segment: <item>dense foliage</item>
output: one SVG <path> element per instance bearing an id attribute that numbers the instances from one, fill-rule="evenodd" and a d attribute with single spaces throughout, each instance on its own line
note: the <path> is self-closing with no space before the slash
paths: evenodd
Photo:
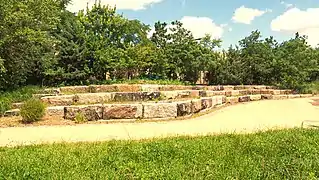
<path id="1" fill-rule="evenodd" d="M 247 37 L 239 41 L 238 45 L 232 46 L 222 52 L 216 51 L 216 47 L 220 46 L 221 40 L 216 40 L 207 35 L 199 40 L 194 38 L 190 31 L 184 29 L 181 22 L 175 21 L 170 23 L 160 22 L 155 23 L 155 32 L 148 38 L 150 27 L 137 20 L 129 20 L 116 13 L 116 9 L 108 6 L 102 6 L 98 3 L 89 9 L 83 10 L 75 14 L 66 10 L 67 0 L 0 0 L 0 91 L 27 85 L 44 85 L 49 86 L 99 83 L 108 77 L 114 80 L 132 79 L 137 78 L 178 80 L 193 83 L 197 81 L 201 71 L 206 72 L 208 83 L 213 84 L 258 84 L 277 85 L 287 88 L 302 89 L 305 85 L 319 80 L 319 49 L 311 48 L 306 42 L 306 38 L 297 34 L 294 38 L 283 42 L 277 42 L 273 37 L 263 38 L 259 31 L 254 31 Z"/>
<path id="2" fill-rule="evenodd" d="M 41 120 L 44 117 L 45 113 L 45 106 L 41 100 L 34 98 L 32 98 L 24 102 L 20 110 L 20 113 L 22 117 L 22 121 L 25 123 L 30 123 Z"/>

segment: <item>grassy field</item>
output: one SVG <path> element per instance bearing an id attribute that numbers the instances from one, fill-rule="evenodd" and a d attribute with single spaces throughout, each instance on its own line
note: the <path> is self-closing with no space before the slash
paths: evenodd
<path id="1" fill-rule="evenodd" d="M 117 141 L 98 143 L 61 144 L 8 148 L 0 148 L 0 179 L 314 179 L 319 176 L 319 130 L 309 130 L 295 129 L 291 130 L 272 131 L 248 135 L 227 135 L 200 137 L 193 138 L 189 137 L 184 137 L 143 141 Z"/>

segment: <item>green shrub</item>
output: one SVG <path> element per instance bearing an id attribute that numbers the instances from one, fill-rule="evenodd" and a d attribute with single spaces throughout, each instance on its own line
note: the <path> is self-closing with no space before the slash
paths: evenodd
<path id="1" fill-rule="evenodd" d="M 74 122 L 78 124 L 87 122 L 87 121 L 86 117 L 81 113 L 79 112 L 77 113 L 76 113 L 74 121 L 76 121 Z"/>
<path id="2" fill-rule="evenodd" d="M 45 114 L 45 106 L 42 102 L 41 100 L 33 98 L 30 99 L 24 102 L 23 106 L 21 108 L 20 113 L 23 119 L 21 120 L 26 123 L 30 123 L 41 120 Z"/>
<path id="3" fill-rule="evenodd" d="M 8 98 L 0 98 L 0 116 L 3 116 L 6 111 L 9 110 L 10 110 L 11 106 L 11 100 Z"/>

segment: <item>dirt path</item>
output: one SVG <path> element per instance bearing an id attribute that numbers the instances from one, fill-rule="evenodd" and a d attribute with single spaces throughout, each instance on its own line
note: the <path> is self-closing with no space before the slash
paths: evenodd
<path id="1" fill-rule="evenodd" d="M 215 133 L 227 133 L 231 132 L 242 133 L 247 133 L 259 130 L 264 130 L 276 128 L 285 128 L 300 127 L 303 121 L 308 120 L 315 121 L 319 121 L 319 107 L 311 105 L 312 99 L 290 99 L 277 101 L 273 100 L 267 101 L 259 101 L 227 107 L 212 113 L 193 119 L 181 121 L 157 122 L 139 123 L 95 124 L 91 124 L 72 126 L 53 126 L 0 128 L 0 146 L 19 145 L 37 143 L 49 143 L 65 141 L 73 142 L 84 141 L 99 141 L 116 139 L 120 140 L 135 139 L 140 139 L 158 137 L 163 137 L 181 135 L 203 135 Z"/>

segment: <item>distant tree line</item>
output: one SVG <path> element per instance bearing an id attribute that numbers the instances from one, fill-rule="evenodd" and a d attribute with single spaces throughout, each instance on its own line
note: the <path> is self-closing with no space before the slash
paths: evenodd
<path id="1" fill-rule="evenodd" d="M 44 85 L 48 86 L 67 85 L 77 85 L 101 82 L 108 76 L 112 79 L 153 78 L 187 81 L 192 83 L 196 82 L 201 71 L 207 72 L 207 81 L 211 84 L 257 84 L 278 85 L 288 88 L 299 88 L 307 83 L 317 81 L 319 77 L 319 49 L 310 47 L 306 42 L 306 37 L 296 34 L 295 38 L 282 42 L 277 42 L 273 37 L 263 38 L 259 31 L 254 31 L 247 37 L 239 41 L 237 45 L 230 47 L 222 52 L 216 51 L 216 47 L 220 46 L 221 40 L 212 38 L 208 35 L 199 40 L 195 39 L 190 31 L 184 29 L 181 22 L 175 21 L 168 24 L 164 22 L 155 23 L 155 32 L 149 39 L 148 34 L 150 27 L 137 20 L 130 20 L 116 13 L 116 9 L 96 3 L 92 8 L 88 8 L 77 13 L 71 13 L 65 9 L 70 0 L 1 0 L 0 5 L 0 90 L 12 89 L 27 85 Z"/>

